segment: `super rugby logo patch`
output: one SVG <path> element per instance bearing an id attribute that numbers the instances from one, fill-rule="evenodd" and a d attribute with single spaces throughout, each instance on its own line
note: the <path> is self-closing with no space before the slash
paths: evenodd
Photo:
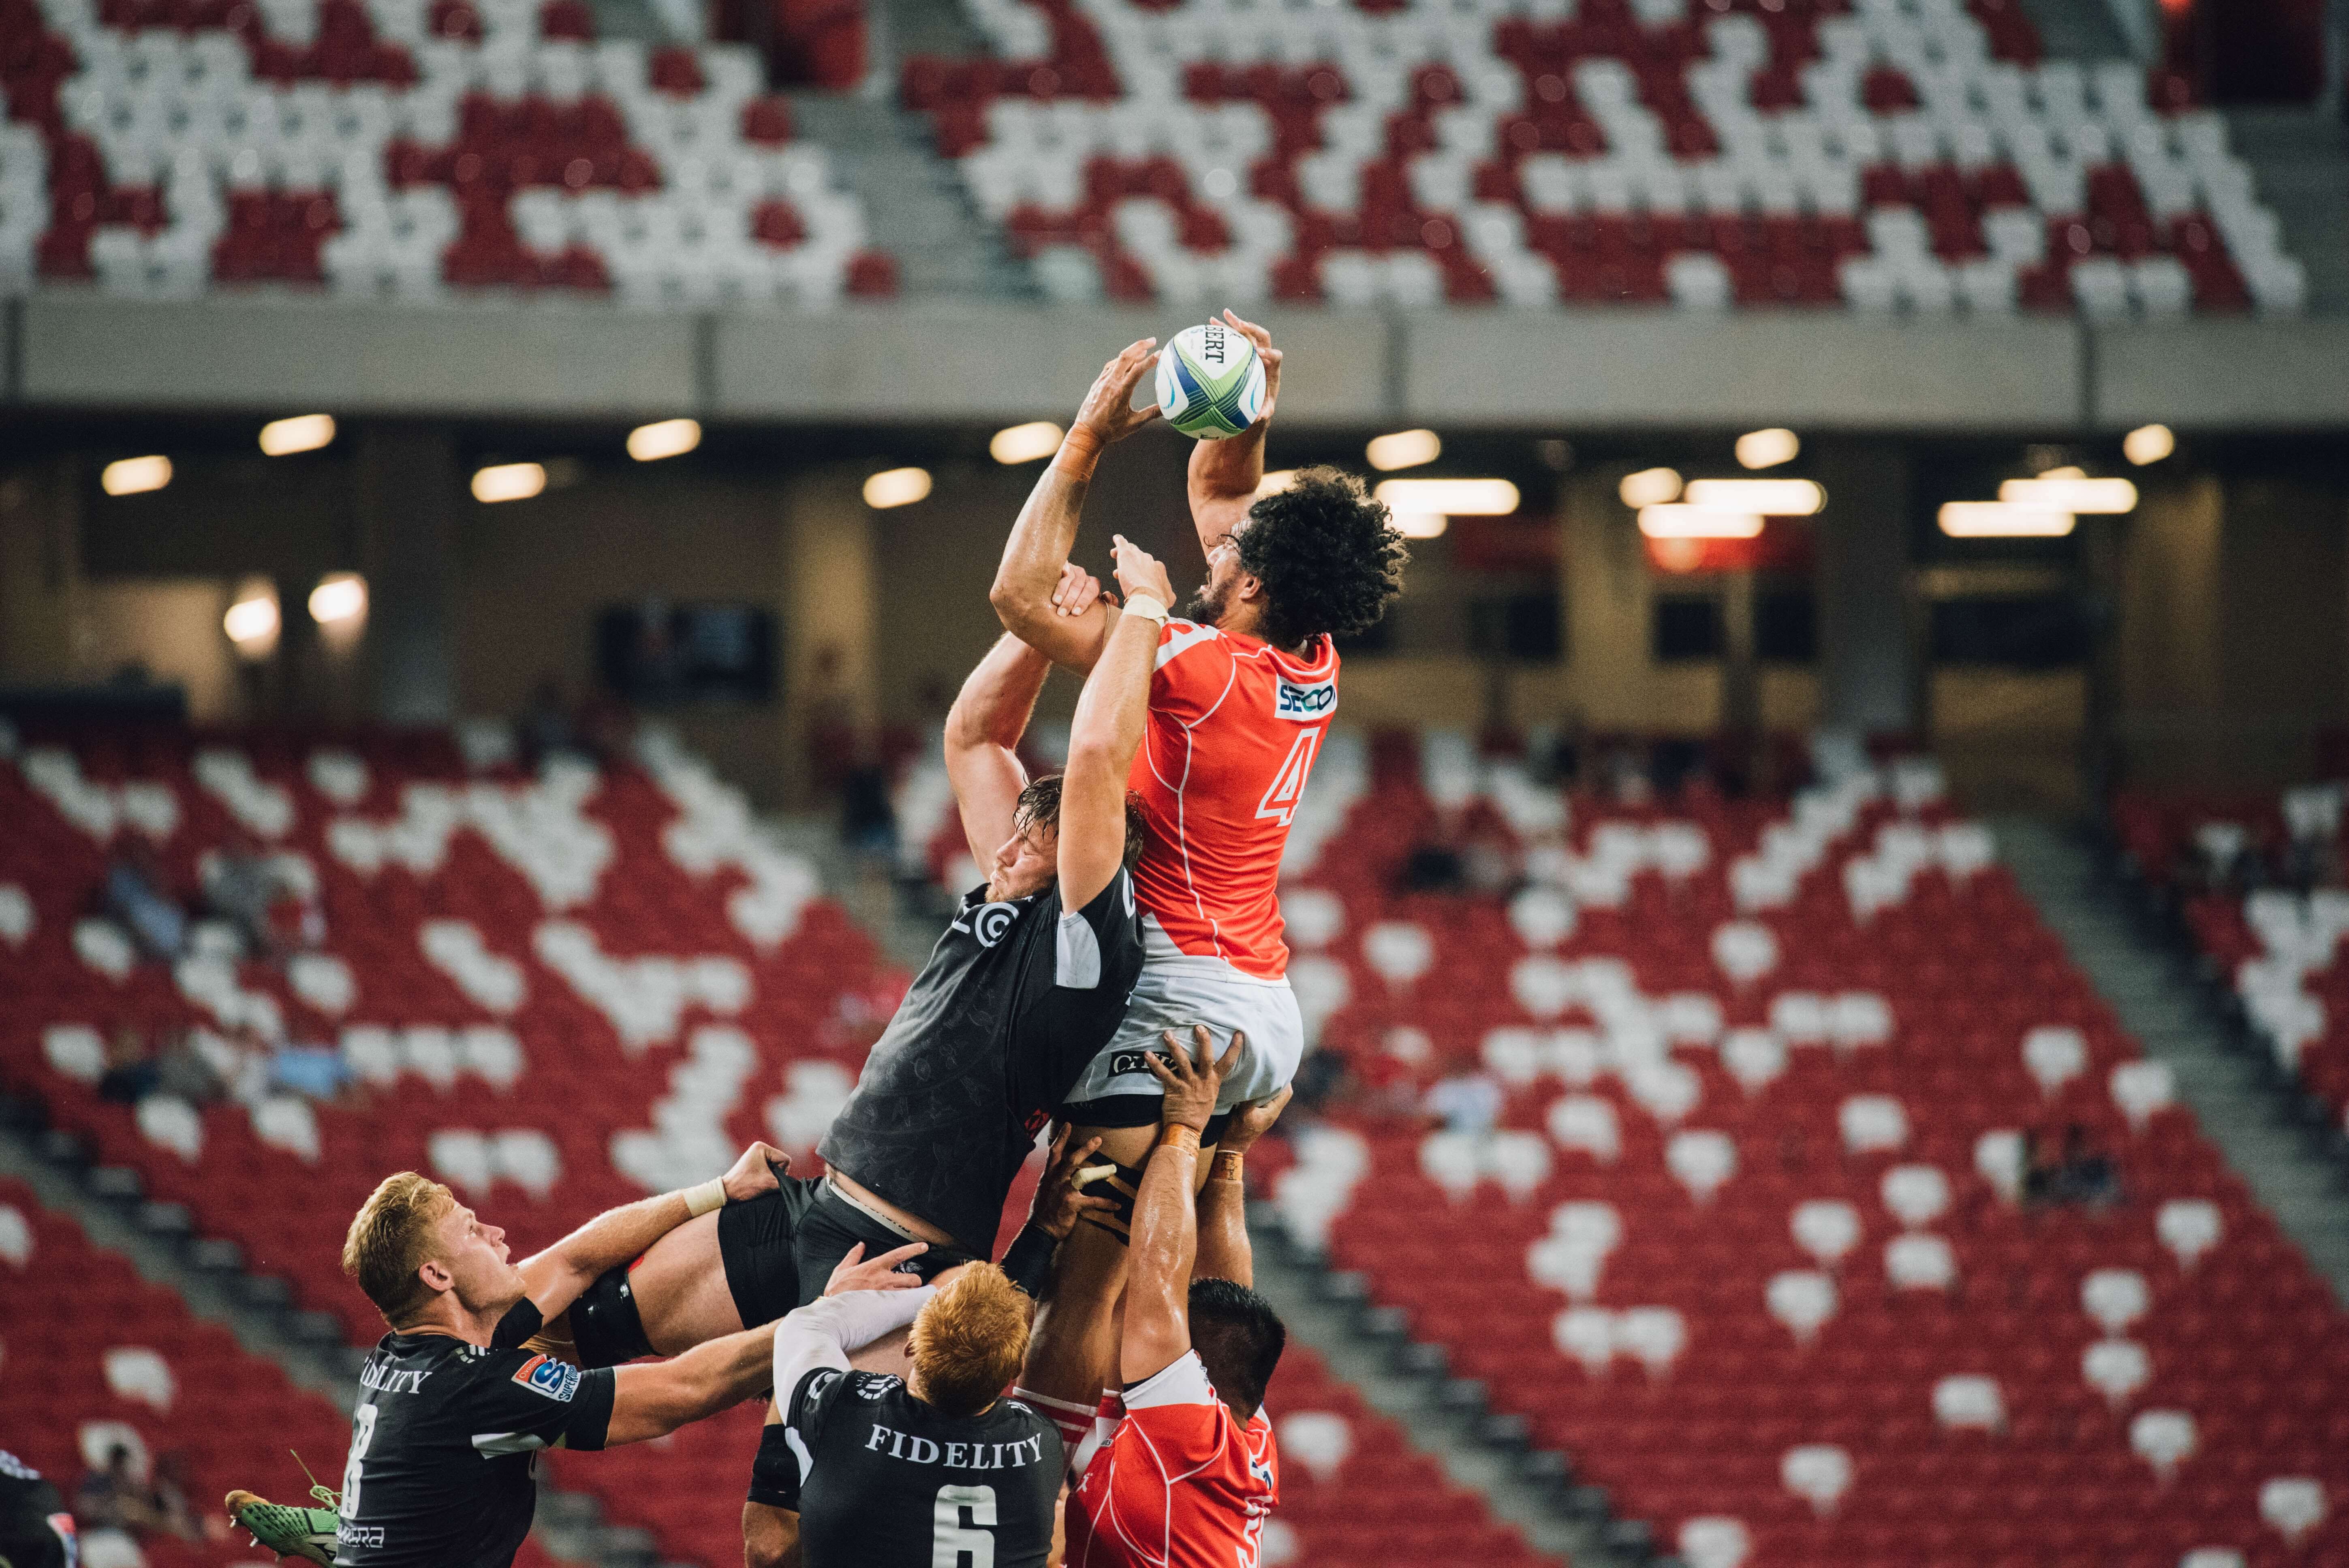
<path id="1" fill-rule="evenodd" d="M 515 1370 L 511 1381 L 557 1402 L 570 1402 L 573 1398 L 582 1378 L 579 1367 L 542 1354 L 534 1357 Z"/>

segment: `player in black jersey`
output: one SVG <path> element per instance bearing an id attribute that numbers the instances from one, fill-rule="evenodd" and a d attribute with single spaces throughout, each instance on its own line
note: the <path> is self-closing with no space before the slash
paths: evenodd
<path id="1" fill-rule="evenodd" d="M 9 1568 L 74 1568 L 78 1559 L 75 1522 L 56 1486 L 5 1450 L 0 1450 L 0 1563 Z"/>
<path id="2" fill-rule="evenodd" d="M 596 1279 L 533 1346 L 591 1368 L 679 1350 L 772 1319 L 815 1297 L 836 1265 L 856 1246 L 874 1259 L 921 1243 L 896 1265 L 922 1277 L 990 1254 L 1005 1197 L 1036 1136 L 1122 1016 L 1141 963 L 1140 927 L 1128 875 L 1141 831 L 1125 803 L 1125 781 L 1144 719 L 1156 626 L 1144 623 L 1092 672 L 1079 703 L 1065 773 L 1030 781 L 1015 753 L 1050 665 L 1024 644 L 1006 635 L 968 676 L 947 720 L 945 756 L 972 854 L 989 869 L 988 884 L 968 893 L 864 1068 L 858 1088 L 821 1145 L 827 1178 L 783 1178 L 776 1191 L 682 1226 Z M 1120 581 L 1145 600 L 1172 592 L 1161 565 L 1120 540 Z M 1049 1236 L 1026 1233 L 1004 1264 L 1033 1289 L 1050 1255 Z M 1100 585 L 1073 570 L 1067 598 L 1072 614 L 1090 608 Z"/>
<path id="3" fill-rule="evenodd" d="M 443 1186 L 410 1171 L 386 1179 L 353 1220 L 342 1261 L 391 1327 L 362 1367 L 331 1559 L 343 1568 L 508 1568 L 529 1529 L 535 1502 L 534 1453 L 555 1445 L 587 1450 L 656 1438 L 761 1392 L 771 1381 L 771 1326 L 719 1338 L 673 1359 L 646 1366 L 589 1370 L 522 1348 L 551 1313 L 563 1313 L 588 1283 L 692 1216 L 774 1191 L 784 1161 L 779 1151 L 757 1143 L 719 1180 L 611 1210 L 519 1266 L 510 1262 L 502 1231 L 484 1222 Z M 257 1522 L 249 1494 L 232 1494 L 247 1503 L 239 1522 Z"/>
<path id="4" fill-rule="evenodd" d="M 968 1560 L 971 1568 L 1040 1568 L 1053 1556 L 1065 1460 L 1060 1433 L 1040 1414 L 1001 1393 L 1019 1367 L 1028 1339 L 1030 1303 L 994 1265 L 976 1264 L 939 1287 L 829 1296 L 784 1318 L 775 1336 L 775 1383 L 782 1416 L 768 1427 L 753 1472 L 752 1501 L 800 1518 L 797 1535 L 761 1534 L 757 1515 L 746 1510 L 745 1568 L 781 1568 L 796 1545 L 799 1568 L 927 1568 Z M 911 1367 L 905 1378 L 849 1369 L 849 1354 L 911 1321 Z"/>
<path id="5" fill-rule="evenodd" d="M 1143 956 L 1130 869 L 1140 850 L 1140 823 L 1128 806 L 1126 780 L 1142 736 L 1168 578 L 1161 563 L 1120 537 L 1115 560 L 1133 625 L 1112 641 L 1086 681 L 1073 719 L 1068 766 L 1061 777 L 1029 782 L 1014 750 L 1050 667 L 1043 656 L 1007 635 L 968 679 L 947 725 L 946 758 L 968 845 L 989 872 L 988 884 L 968 893 L 865 1065 L 857 1087 L 818 1147 L 840 1193 L 903 1237 L 986 1257 L 1012 1181 L 1041 1130 L 1123 1017 Z"/>

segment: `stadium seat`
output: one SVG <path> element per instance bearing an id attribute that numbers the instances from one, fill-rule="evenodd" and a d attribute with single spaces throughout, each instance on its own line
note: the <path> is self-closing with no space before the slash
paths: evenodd
<path id="1" fill-rule="evenodd" d="M 201 5 L 169 21 L 129 5 L 51 0 L 0 12 L 10 118 L 0 155 L 0 293 L 21 293 L 38 276 L 91 279 L 111 294 L 182 298 L 219 284 L 306 284 L 348 297 L 430 299 L 453 287 L 544 288 L 605 294 L 639 308 L 788 303 L 816 309 L 885 284 L 886 260 L 868 251 L 862 206 L 833 185 L 822 148 L 792 139 L 788 106 L 761 93 L 757 57 L 740 46 L 650 47 L 634 39 L 595 39 L 593 12 L 579 3 L 419 5 L 414 0 L 299 0 L 241 14 Z"/>
<path id="2" fill-rule="evenodd" d="M 940 151 L 957 160 L 973 201 L 1030 255 L 1092 258 L 1084 274 L 1111 294 L 1186 302 L 1319 299 L 1340 304 L 1669 303 L 1682 311 L 1842 304 L 1860 312 L 1998 316 L 2023 308 L 2161 320 L 2190 308 L 2298 311 L 2307 286 L 2215 113 L 2188 106 L 2130 61 L 2044 61 L 2033 26 L 2006 0 L 1847 7 L 1823 0 L 1719 0 L 1703 7 L 1607 0 L 1462 10 L 1422 0 L 1322 13 L 1194 0 L 1173 9 L 1135 0 L 967 0 L 993 57 L 906 59 L 899 85 L 906 107 L 931 113 Z"/>

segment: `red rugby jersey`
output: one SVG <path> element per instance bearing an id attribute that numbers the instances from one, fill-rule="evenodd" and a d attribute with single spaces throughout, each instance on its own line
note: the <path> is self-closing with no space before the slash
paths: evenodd
<path id="1" fill-rule="evenodd" d="M 1257 1568 L 1264 1521 L 1278 1502 L 1278 1460 L 1270 1422 L 1260 1408 L 1244 1427 L 1216 1396 L 1195 1350 L 1119 1396 L 1105 1396 L 1096 1423 L 1107 1434 L 1086 1465 L 1068 1506 L 1066 1562 L 1070 1568 Z"/>
<path id="2" fill-rule="evenodd" d="M 1163 628 L 1151 691 L 1149 720 L 1129 779 L 1145 813 L 1147 843 L 1134 878 L 1137 901 L 1184 954 L 1218 957 L 1258 979 L 1278 979 L 1288 958 L 1278 900 L 1278 875 L 1290 822 L 1336 708 L 1339 657 L 1326 637 L 1313 659 L 1296 659 L 1256 639 L 1174 618 Z"/>

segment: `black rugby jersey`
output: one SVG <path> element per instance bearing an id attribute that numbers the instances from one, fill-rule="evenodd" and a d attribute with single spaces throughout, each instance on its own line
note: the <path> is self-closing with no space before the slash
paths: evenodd
<path id="1" fill-rule="evenodd" d="M 802 1377 L 788 1407 L 786 1439 L 798 1472 L 776 1477 L 781 1488 L 752 1500 L 798 1511 L 802 1568 L 932 1568 L 935 1563 L 977 1568 L 1038 1568 L 1050 1557 L 1055 1509 L 1065 1463 L 1062 1439 L 1048 1420 L 1020 1401 L 1004 1398 L 977 1417 L 946 1417 L 914 1398 L 896 1376 L 819 1368 Z"/>
<path id="2" fill-rule="evenodd" d="M 0 1556 L 17 1568 L 75 1568 L 78 1543 L 75 1522 L 57 1488 L 11 1453 L 0 1449 Z"/>
<path id="3" fill-rule="evenodd" d="M 486 1349 L 441 1334 L 389 1334 L 381 1340 L 364 1364 L 342 1491 L 336 1563 L 346 1568 L 508 1568 L 529 1531 L 535 1509 L 535 1451 L 559 1444 L 576 1449 L 602 1449 L 614 1404 L 615 1375 L 609 1368 L 588 1370 L 519 1347 L 543 1326 L 538 1308 L 525 1298 L 502 1317 Z"/>
<path id="4" fill-rule="evenodd" d="M 1081 913 L 1063 912 L 1057 883 L 1023 900 L 989 903 L 983 887 L 969 892 L 864 1066 L 855 1089 L 817 1148 L 824 1161 L 882 1197 L 941 1228 L 978 1257 L 991 1257 L 1005 1201 L 1037 1134 L 1122 1021 L 1143 962 L 1143 934 L 1129 872 L 1122 869 Z"/>

